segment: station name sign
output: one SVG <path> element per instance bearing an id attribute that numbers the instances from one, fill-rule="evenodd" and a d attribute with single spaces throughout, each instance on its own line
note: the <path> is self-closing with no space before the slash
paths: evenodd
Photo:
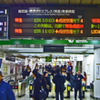
<path id="1" fill-rule="evenodd" d="M 69 43 L 77 43 L 75 44 L 80 43 L 84 43 L 82 44 L 87 43 L 88 43 L 88 40 L 68 40 Z"/>

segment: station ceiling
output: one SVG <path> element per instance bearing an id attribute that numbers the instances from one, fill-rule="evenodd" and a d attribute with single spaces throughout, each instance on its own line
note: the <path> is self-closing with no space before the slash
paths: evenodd
<path id="1" fill-rule="evenodd" d="M 96 5 L 100 4 L 100 0 L 0 0 L 0 4 L 76 4 L 80 5 L 78 4 L 85 5 L 83 4 L 90 5 Z"/>
<path id="2" fill-rule="evenodd" d="M 45 56 L 46 55 L 42 55 L 43 53 L 47 55 L 48 54 L 52 54 L 52 53 L 51 51 L 50 53 L 44 52 L 43 47 L 44 46 L 39 46 L 41 47 L 32 45 L 23 46 L 19 45 L 20 46 L 12 45 L 5 46 L 7 45 L 4 46 L 0 46 L 0 52 L 6 53 L 7 54 L 13 55 L 17 56 L 15 55 L 19 56 L 17 55 L 24 56 L 39 56 L 38 54 L 40 54 L 40 56 Z M 61 53 L 62 54 L 60 55 L 59 55 L 60 53 L 55 53 L 57 52 L 53 53 L 53 55 L 56 54 L 57 55 L 62 56 L 64 54 L 65 55 L 66 54 L 70 55 L 71 54 L 84 54 L 82 55 L 90 54 L 94 54 L 94 45 L 81 45 L 83 46 L 75 45 L 76 46 L 72 45 L 65 45 L 64 48 L 64 53 Z"/>

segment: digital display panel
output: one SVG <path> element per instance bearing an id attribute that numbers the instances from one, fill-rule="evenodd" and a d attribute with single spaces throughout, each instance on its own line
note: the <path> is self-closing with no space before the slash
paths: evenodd
<path id="1" fill-rule="evenodd" d="M 8 33 L 9 19 L 9 11 L 10 10 L 6 9 L 2 8 L 4 9 L 0 8 L 0 39 L 8 39 L 9 38 Z"/>
<path id="2" fill-rule="evenodd" d="M 89 33 L 91 33 L 92 36 L 97 37 L 95 36 L 100 36 L 100 12 L 99 14 L 100 8 L 93 8 L 95 9 L 92 8 L 88 10 L 89 14 L 88 12 L 88 21 L 89 29 L 88 27 L 89 31 L 88 29 Z"/>
<path id="3" fill-rule="evenodd" d="M 79 37 L 86 36 L 85 28 L 84 23 L 85 25 L 85 10 L 81 8 L 48 8 L 31 7 L 27 8 L 12 8 L 11 13 L 10 30 L 10 34 L 11 38 L 22 38 L 20 37 L 24 38 L 28 37 L 39 38 L 43 38 L 47 39 L 54 38 L 58 38 L 75 37 Z"/>
<path id="4" fill-rule="evenodd" d="M 49 39 L 53 39 L 51 38 L 57 39 L 55 38 L 60 39 L 60 38 L 65 39 L 68 37 L 100 37 L 100 12 L 99 14 L 100 8 L 91 8 L 71 7 L 68 8 L 64 7 L 47 7 L 13 7 L 12 9 L 11 7 L 10 22 L 10 34 L 11 38 L 33 38 L 42 39 L 40 38 Z M 1 26 L 5 24 L 1 22 L 0 23 L 0 31 L 5 30 L 6 30 L 4 27 L 4 30 Z"/>
<path id="5" fill-rule="evenodd" d="M 48 56 L 46 58 L 46 62 L 52 62 L 52 57 Z"/>
<path id="6" fill-rule="evenodd" d="M 57 52 L 55 53 L 60 52 L 64 53 L 64 46 L 44 46 L 44 52 Z"/>

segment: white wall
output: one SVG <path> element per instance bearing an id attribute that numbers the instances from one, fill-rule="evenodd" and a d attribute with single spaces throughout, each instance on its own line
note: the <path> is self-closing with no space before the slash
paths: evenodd
<path id="1" fill-rule="evenodd" d="M 96 98 L 100 98 L 100 47 L 99 49 L 95 49 L 94 55 L 95 53 L 95 60 L 94 58 L 95 63 L 94 68 L 94 97 Z"/>
<path id="2" fill-rule="evenodd" d="M 87 74 L 87 85 L 91 85 L 90 84 L 93 80 L 93 67 L 94 61 L 93 61 L 94 59 L 94 55 L 90 55 L 86 57 L 84 57 L 83 66 L 83 73 L 85 71 Z"/>

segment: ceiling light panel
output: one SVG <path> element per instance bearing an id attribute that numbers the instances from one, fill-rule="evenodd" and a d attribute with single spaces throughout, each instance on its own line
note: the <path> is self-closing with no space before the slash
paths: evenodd
<path id="1" fill-rule="evenodd" d="M 88 50 L 86 49 L 64 49 L 65 54 L 67 52 L 75 53 L 76 52 L 83 52 Z"/>
<path id="2" fill-rule="evenodd" d="M 15 50 L 19 52 L 19 53 L 22 52 L 23 53 L 24 52 L 28 53 L 31 52 L 35 53 L 33 52 L 43 52 L 43 48 L 8 48 L 8 50 L 13 50 L 11 51 Z"/>

